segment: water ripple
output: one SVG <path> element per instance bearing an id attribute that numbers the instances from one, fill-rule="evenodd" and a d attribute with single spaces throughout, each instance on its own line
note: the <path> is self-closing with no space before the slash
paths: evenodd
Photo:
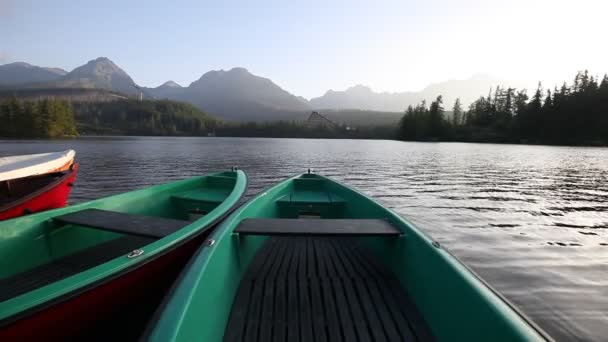
<path id="1" fill-rule="evenodd" d="M 227 169 L 235 165 L 246 170 L 250 178 L 248 198 L 280 180 L 311 169 L 344 182 L 369 194 L 408 219 L 438 240 L 557 339 L 567 341 L 604 341 L 608 333 L 608 149 L 509 145 L 438 143 L 407 143 L 392 141 L 365 141 L 286 139 L 113 137 L 50 141 L 0 141 L 0 155 L 36 153 L 75 148 L 81 167 L 70 201 L 76 203 L 151 185 Z"/>

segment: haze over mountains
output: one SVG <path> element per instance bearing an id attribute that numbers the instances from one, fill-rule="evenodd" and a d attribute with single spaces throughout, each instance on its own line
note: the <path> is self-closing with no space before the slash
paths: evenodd
<path id="1" fill-rule="evenodd" d="M 229 70 L 209 71 L 187 86 L 182 86 L 170 80 L 155 88 L 139 87 L 127 73 L 106 57 L 99 57 L 69 72 L 56 68 L 45 68 L 22 63 L 15 63 L 0 65 L 0 87 L 6 89 L 39 88 L 85 88 L 106 89 L 138 97 L 141 92 L 146 98 L 165 98 L 188 102 L 218 117 L 229 120 L 254 121 L 302 119 L 310 110 L 349 110 L 378 111 L 402 113 L 409 105 L 414 105 L 423 100 L 431 101 L 439 94 L 444 95 L 444 106 L 449 110 L 457 96 L 466 105 L 498 85 L 521 87 L 521 85 L 508 83 L 485 74 L 479 74 L 464 80 L 453 80 L 430 85 L 421 91 L 417 92 L 378 93 L 363 85 L 357 85 L 342 91 L 329 90 L 323 96 L 307 100 L 292 94 L 277 85 L 269 79 L 254 75 L 244 68 L 234 68 Z"/>
<path id="2" fill-rule="evenodd" d="M 22 85 L 30 83 L 53 81 L 58 79 L 67 74 L 67 71 L 59 68 L 50 68 L 35 66 L 22 62 L 17 62 L 13 63 L 7 64 L 0 66 L 0 85 Z"/>
<path id="3" fill-rule="evenodd" d="M 309 103 L 313 108 L 324 109 L 359 109 L 402 112 L 409 105 L 414 105 L 425 99 L 429 103 L 439 95 L 443 96 L 444 107 L 449 110 L 458 97 L 464 105 L 468 105 L 498 85 L 519 88 L 526 87 L 520 82 L 510 82 L 493 77 L 488 74 L 477 74 L 465 80 L 451 80 L 430 85 L 418 92 L 375 92 L 369 87 L 362 85 L 357 85 L 349 88 L 344 91 L 337 91 L 329 90 L 323 96 L 311 99 Z"/>

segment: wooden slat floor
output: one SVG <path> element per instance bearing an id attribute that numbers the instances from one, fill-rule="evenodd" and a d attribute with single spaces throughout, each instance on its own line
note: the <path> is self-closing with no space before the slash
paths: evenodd
<path id="1" fill-rule="evenodd" d="M 224 342 L 243 341 L 320 341 L 433 341 L 432 335 L 427 325 L 398 281 L 372 254 L 352 238 L 306 237 L 273 237 L 261 248 L 241 282 L 224 335 Z"/>

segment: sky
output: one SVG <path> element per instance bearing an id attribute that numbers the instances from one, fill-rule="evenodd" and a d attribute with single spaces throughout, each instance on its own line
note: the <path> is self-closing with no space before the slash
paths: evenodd
<path id="1" fill-rule="evenodd" d="M 517 0 L 333 1 L 227 1 L 177 0 L 173 1 L 105 0 L 101 1 L 33 0 L 0 0 L 0 64 L 22 61 L 41 66 L 61 67 L 69 71 L 99 56 L 106 56 L 120 66 L 140 85 L 157 86 L 170 79 L 186 86 L 210 70 L 244 67 L 254 74 L 269 78 L 291 93 L 308 98 L 322 95 L 327 89 L 342 90 L 357 84 L 367 85 L 378 91 L 417 91 L 432 83 L 453 79 L 464 79 L 481 72 L 504 79 L 551 85 L 572 80 L 578 70 L 588 69 L 593 74 L 602 75 L 608 71 L 608 30 L 605 25 L 608 8 L 607 0 Z"/>

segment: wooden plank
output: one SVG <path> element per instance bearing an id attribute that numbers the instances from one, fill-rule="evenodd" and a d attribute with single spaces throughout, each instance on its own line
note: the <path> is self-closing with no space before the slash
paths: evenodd
<path id="1" fill-rule="evenodd" d="M 243 341 L 249 307 L 249 301 L 252 299 L 253 281 L 246 281 L 241 283 L 231 310 L 229 320 L 224 333 L 223 341 L 228 342 L 238 342 Z"/>
<path id="2" fill-rule="evenodd" d="M 342 279 L 332 279 L 331 284 L 332 284 L 333 294 L 335 295 L 337 311 L 340 325 L 337 328 L 341 330 L 345 341 L 358 341 L 355 333 L 355 329 L 353 325 L 353 319 L 351 315 L 349 310 L 348 303 L 344 294 L 345 292 Z"/>
<path id="3" fill-rule="evenodd" d="M 314 335 L 314 341 L 319 342 L 325 342 L 327 339 L 327 334 L 325 326 L 327 320 L 325 316 L 323 304 L 323 299 L 321 289 L 321 284 L 318 278 L 316 276 L 310 278 L 309 284 L 310 288 L 311 305 L 312 311 L 312 319 Z"/>
<path id="4" fill-rule="evenodd" d="M 343 271 L 344 276 L 343 279 L 343 286 L 349 311 L 351 313 L 354 327 L 359 341 L 363 342 L 366 341 L 371 341 L 371 337 L 369 333 L 367 322 L 363 313 L 359 299 L 353 285 L 358 280 L 352 278 L 353 271 L 350 263 L 343 259 L 340 251 L 335 241 L 332 249 L 334 252 L 334 260 Z"/>
<path id="5" fill-rule="evenodd" d="M 432 341 L 432 335 L 413 302 L 394 276 L 373 254 L 351 239 L 275 237 L 268 240 L 252 262 L 252 267 L 248 272 L 256 272 L 257 277 L 249 277 L 250 281 L 242 280 L 225 333 L 224 341 L 317 341 L 321 342 L 334 341 L 342 342 L 357 341 Z"/>
<path id="6" fill-rule="evenodd" d="M 311 301 L 309 297 L 308 283 L 309 283 L 308 279 L 303 279 L 298 281 L 299 303 L 300 319 L 299 323 L 300 327 L 300 333 L 301 341 L 313 341 L 312 314 Z"/>
<path id="7" fill-rule="evenodd" d="M 354 286 L 360 300 L 361 308 L 369 327 L 369 329 L 374 341 L 379 342 L 384 342 L 388 341 L 384 331 L 385 330 L 382 324 L 381 319 L 376 312 L 378 305 L 374 305 L 372 295 L 366 286 L 364 279 L 360 279 L 352 284 Z M 392 341 L 396 341 L 399 339 L 395 339 Z"/>
<path id="8" fill-rule="evenodd" d="M 243 341 L 257 341 L 261 331 L 261 327 L 264 323 L 262 319 L 264 302 L 267 300 L 265 292 L 266 281 L 266 277 L 274 264 L 280 262 L 280 256 L 282 251 L 285 250 L 286 246 L 282 244 L 270 241 L 272 247 L 270 252 L 262 266 L 258 271 L 253 281 L 253 288 L 251 294 L 252 298 L 250 302 L 250 307 L 247 315 L 245 332 Z"/>
<path id="9" fill-rule="evenodd" d="M 271 341 L 272 339 L 273 330 L 275 321 L 274 312 L 275 284 L 274 279 L 266 279 L 264 282 L 264 297 L 262 301 L 262 308 L 259 338 L 259 341 Z"/>
<path id="10" fill-rule="evenodd" d="M 387 221 L 379 219 L 306 219 L 302 218 L 296 219 L 263 218 L 248 218 L 242 220 L 235 229 L 234 232 L 245 235 L 284 235 L 293 236 L 312 235 L 335 236 L 397 236 L 402 233 Z"/>
<path id="11" fill-rule="evenodd" d="M 125 234 L 142 236 L 147 237 L 162 238 L 192 223 L 188 221 L 149 216 L 130 214 L 97 209 L 86 209 L 55 217 L 54 216 L 53 220 L 62 224 L 71 224 L 116 232 Z"/>
<path id="12" fill-rule="evenodd" d="M 372 303 L 374 303 L 373 307 L 376 311 L 384 332 L 388 341 L 397 341 L 401 340 L 394 320 L 391 316 L 391 314 L 380 293 L 374 279 L 365 279 L 365 285 L 369 292 Z M 372 324 L 372 329 L 374 329 L 374 324 Z M 368 304 L 364 304 L 365 308 Z M 366 313 L 368 309 L 366 307 Z"/>
<path id="13" fill-rule="evenodd" d="M 321 291 L 323 301 L 324 311 L 326 314 L 326 327 L 328 334 L 329 340 L 338 342 L 342 341 L 342 336 L 339 319 L 336 306 L 335 297 L 331 282 L 331 278 L 335 273 L 330 261 L 327 257 L 327 244 L 326 240 L 319 240 L 317 246 L 316 255 L 319 259 L 320 269 L 326 270 L 327 273 L 322 274 L 322 278 L 320 279 Z"/>
<path id="14" fill-rule="evenodd" d="M 340 323 L 340 319 L 338 315 L 335 298 L 332 282 L 332 280 L 328 279 L 323 279 L 321 282 L 322 295 L 323 295 L 325 310 L 327 317 L 326 328 L 328 332 L 328 336 L 330 341 L 335 341 L 339 342 L 343 340 L 342 337 L 342 328 Z"/>
<path id="15" fill-rule="evenodd" d="M 290 270 L 288 274 L 287 283 L 287 341 L 299 342 L 299 323 L 298 292 L 297 279 L 299 260 L 299 251 L 300 243 L 293 243 L 290 250 L 293 255 L 291 262 Z"/>
<path id="16" fill-rule="evenodd" d="M 256 256 L 252 261 L 242 281 L 250 281 L 259 277 L 260 272 L 263 267 L 268 263 L 273 262 L 273 256 L 277 248 L 281 246 L 278 242 L 273 239 L 269 239 L 262 247 Z"/>
<path id="17" fill-rule="evenodd" d="M 245 329 L 244 335 L 242 341 L 249 342 L 253 342 L 258 341 L 258 337 L 260 324 L 260 319 L 264 287 L 263 281 L 257 280 L 253 282 L 250 302 L 246 320 Z"/>
<path id="18" fill-rule="evenodd" d="M 273 342 L 280 342 L 287 341 L 287 322 L 286 318 L 287 306 L 287 299 L 286 290 L 287 284 L 283 278 L 279 280 L 275 280 L 275 295 L 274 302 L 275 306 L 274 317 L 274 321 Z"/>
<path id="19" fill-rule="evenodd" d="M 351 311 L 356 319 L 360 321 L 364 320 L 365 324 L 359 324 L 354 325 L 360 329 L 357 330 L 361 340 L 366 340 L 371 339 L 370 333 L 374 341 L 386 341 L 383 327 L 376 313 L 371 296 L 364 283 L 365 279 L 369 277 L 368 272 L 353 258 L 348 255 L 347 251 L 351 249 L 352 241 L 333 241 L 333 247 L 335 248 L 337 256 L 342 262 L 352 278 L 352 282 L 348 284 L 352 286 L 352 293 L 347 290 L 347 295 L 351 304 Z M 359 301 L 357 301 L 350 298 L 355 298 Z M 358 319 L 357 315 L 362 315 Z M 365 327 L 370 329 L 362 329 Z"/>

